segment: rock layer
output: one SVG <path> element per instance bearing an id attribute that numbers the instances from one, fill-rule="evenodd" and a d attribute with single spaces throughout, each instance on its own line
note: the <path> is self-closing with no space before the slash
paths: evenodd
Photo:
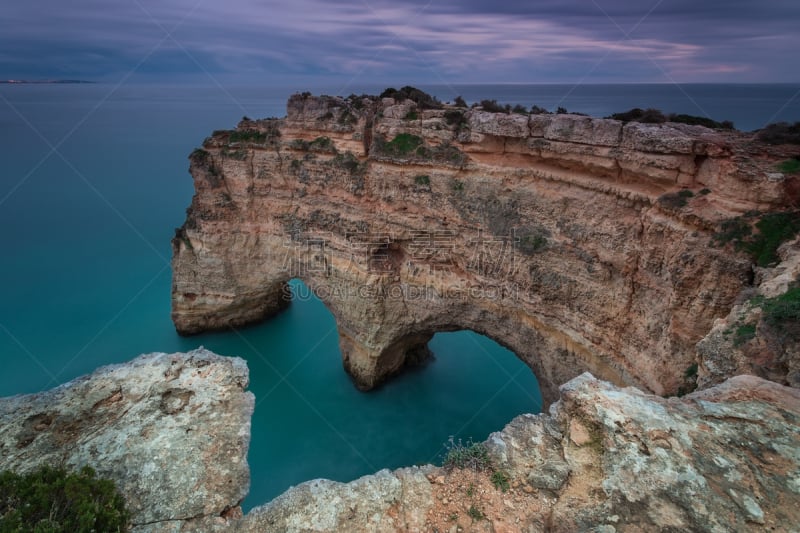
<path id="1" fill-rule="evenodd" d="M 631 388 L 621 389 L 585 374 L 561 387 L 561 398 L 547 414 L 518 416 L 503 431 L 492 434 L 486 444 L 496 469 L 509 475 L 507 491 L 494 486 L 489 473 L 427 467 L 380 472 L 347 484 L 318 480 L 297 486 L 270 503 L 252 511 L 236 524 L 236 532 L 396 532 L 448 531 L 557 532 L 594 531 L 610 532 L 673 531 L 723 532 L 732 531 L 796 531 L 800 516 L 800 391 L 750 376 L 738 376 L 710 389 L 681 398 L 663 399 Z"/>
<path id="2" fill-rule="evenodd" d="M 141 356 L 129 363 L 101 368 L 91 374 L 42 393 L 0 399 L 0 470 L 30 471 L 42 464 L 78 469 L 88 464 L 101 476 L 115 481 L 132 515 L 133 532 L 208 530 L 226 523 L 222 515 L 242 515 L 239 505 L 249 490 L 249 469 L 246 460 L 250 437 L 250 419 L 254 405 L 254 396 L 245 390 L 248 384 L 248 370 L 244 360 L 219 356 L 202 349 L 183 354 L 156 353 Z"/>
<path id="3" fill-rule="evenodd" d="M 537 374 L 546 403 L 557 397 L 557 386 L 586 371 L 618 384 L 634 384 L 663 395 L 687 387 L 687 370 L 696 362 L 695 344 L 708 332 L 714 320 L 728 314 L 738 293 L 752 280 L 751 262 L 729 249 L 708 247 L 717 222 L 752 209 L 775 209 L 787 203 L 787 179 L 773 171 L 776 155 L 741 135 L 676 124 L 648 125 L 570 115 L 516 115 L 461 109 L 423 110 L 411 102 L 391 99 L 314 97 L 306 94 L 291 97 L 285 120 L 245 120 L 233 131 L 216 132 L 190 157 L 196 192 L 185 223 L 173 241 L 173 319 L 180 334 L 251 324 L 281 310 L 288 303 L 286 282 L 299 277 L 320 296 L 337 320 L 343 364 L 358 386 L 367 390 L 404 366 L 427 356 L 426 343 L 435 332 L 470 328 L 512 349 Z"/>

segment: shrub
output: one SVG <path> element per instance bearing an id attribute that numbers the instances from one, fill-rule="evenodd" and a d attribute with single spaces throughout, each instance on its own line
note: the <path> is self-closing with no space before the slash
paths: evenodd
<path id="1" fill-rule="evenodd" d="M 464 185 L 463 181 L 456 179 L 454 179 L 452 183 L 452 187 L 453 191 L 458 192 L 460 192 L 464 190 Z"/>
<path id="2" fill-rule="evenodd" d="M 426 186 L 430 185 L 430 177 L 427 175 L 418 175 L 414 177 L 414 181 L 417 185 Z"/>
<path id="3" fill-rule="evenodd" d="M 745 324 L 737 327 L 735 332 L 735 336 L 733 342 L 734 346 L 740 346 L 744 344 L 756 336 L 756 324 Z"/>
<path id="4" fill-rule="evenodd" d="M 461 96 L 457 96 L 454 101 L 454 106 L 464 108 L 468 107 L 466 102 L 465 101 Z"/>
<path id="5" fill-rule="evenodd" d="M 726 129 L 730 130 L 734 129 L 734 124 L 729 121 L 718 122 L 709 118 L 696 116 L 685 114 L 671 114 L 666 118 L 671 122 L 702 126 L 713 129 Z"/>
<path id="6" fill-rule="evenodd" d="M 453 126 L 460 128 L 467 123 L 466 117 L 463 111 L 457 110 L 449 110 L 445 112 L 444 117 L 447 124 Z"/>
<path id="7" fill-rule="evenodd" d="M 634 108 L 625 112 L 612 114 L 609 118 L 626 122 L 657 123 L 664 123 L 667 119 L 665 115 L 659 110 L 651 108 L 643 110 L 640 108 Z"/>
<path id="8" fill-rule="evenodd" d="M 504 113 L 509 112 L 507 108 L 501 105 L 494 99 L 490 100 L 485 99 L 480 101 L 479 106 L 485 111 L 495 113 Z"/>
<path id="9" fill-rule="evenodd" d="M 44 466 L 24 476 L 7 470 L 0 475 L 0 531 L 68 532 L 89 531 L 116 532 L 127 531 L 130 517 L 123 500 L 112 481 L 98 478 L 90 467 L 84 467 L 79 473 L 69 473 L 65 470 Z"/>
<path id="10" fill-rule="evenodd" d="M 447 449 L 443 463 L 444 470 L 450 471 L 455 468 L 479 471 L 490 470 L 492 467 L 487 447 L 482 443 L 474 443 L 470 438 L 465 445 L 460 439 L 456 442 L 451 435 L 446 445 Z"/>
<path id="11" fill-rule="evenodd" d="M 473 521 L 478 521 L 484 519 L 485 517 L 484 513 L 482 513 L 474 504 L 470 506 L 470 507 L 467 514 L 468 514 Z"/>
<path id="12" fill-rule="evenodd" d="M 246 142 L 256 144 L 265 144 L 269 137 L 267 133 L 256 130 L 233 130 L 229 136 L 229 143 Z"/>
<path id="13" fill-rule="evenodd" d="M 764 321 L 768 324 L 784 334 L 788 334 L 796 338 L 798 335 L 800 327 L 800 287 L 795 287 L 790 289 L 785 293 L 777 297 L 765 300 L 762 305 L 763 317 Z"/>
<path id="14" fill-rule="evenodd" d="M 682 190 L 678 192 L 678 195 L 683 198 L 690 198 L 694 196 L 694 193 L 690 190 L 686 189 L 682 189 Z"/>
<path id="15" fill-rule="evenodd" d="M 414 120 L 418 120 L 419 117 L 416 111 L 412 109 L 405 115 L 404 119 L 413 121 Z"/>
<path id="16" fill-rule="evenodd" d="M 190 154 L 190 159 L 195 160 L 202 162 L 206 161 L 210 157 L 210 153 L 204 149 L 198 148 Z"/>
<path id="17" fill-rule="evenodd" d="M 530 114 L 551 114 L 548 110 L 544 108 L 537 105 L 533 105 L 530 110 Z"/>
<path id="18" fill-rule="evenodd" d="M 382 149 L 387 155 L 400 156 L 405 156 L 410 154 L 425 143 L 422 138 L 416 135 L 405 133 L 400 133 L 388 143 L 383 144 Z"/>
<path id="19" fill-rule="evenodd" d="M 756 138 L 768 144 L 800 144 L 800 121 L 793 124 L 782 122 L 768 125 L 757 133 Z"/>
<path id="20" fill-rule="evenodd" d="M 413 101 L 422 109 L 440 109 L 444 106 L 437 98 L 428 94 L 421 90 L 411 86 L 406 86 L 398 90 L 392 88 L 388 88 L 381 93 L 380 98 L 391 97 L 398 101 L 409 100 Z"/>
<path id="21" fill-rule="evenodd" d="M 778 169 L 782 172 L 786 174 L 800 173 L 800 159 L 794 158 L 784 161 L 778 165 Z"/>
<path id="22" fill-rule="evenodd" d="M 321 136 L 316 138 L 307 144 L 307 149 L 311 151 L 322 152 L 327 152 L 336 153 L 337 151 L 333 142 L 329 137 L 325 136 Z"/>
<path id="23" fill-rule="evenodd" d="M 677 192 L 667 193 L 663 195 L 658 198 L 658 202 L 664 207 L 670 209 L 679 209 L 684 207 L 688 204 L 686 195 L 681 194 L 682 190 L 681 192 Z"/>
<path id="24" fill-rule="evenodd" d="M 711 190 L 708 188 L 704 188 L 699 191 L 700 196 L 701 195 L 706 195 L 711 193 Z"/>
<path id="25" fill-rule="evenodd" d="M 514 113 L 526 115 L 529 114 L 529 113 L 526 107 L 519 104 L 517 104 L 512 108 L 512 112 Z"/>
<path id="26" fill-rule="evenodd" d="M 557 114 L 568 114 L 568 110 L 566 108 L 559 106 L 556 111 Z"/>
<path id="27" fill-rule="evenodd" d="M 800 230 L 800 211 L 788 211 L 760 215 L 756 213 L 747 213 L 742 217 L 737 217 L 723 222 L 719 231 L 713 238 L 714 244 L 724 244 L 731 241 L 736 248 L 749 254 L 758 266 L 768 266 L 779 261 L 777 250 L 782 243 L 794 237 Z M 757 232 L 753 232 L 753 225 L 746 219 L 761 216 L 755 224 Z"/>

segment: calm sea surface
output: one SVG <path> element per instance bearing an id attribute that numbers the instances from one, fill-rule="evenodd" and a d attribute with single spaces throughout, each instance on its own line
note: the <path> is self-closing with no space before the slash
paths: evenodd
<path id="1" fill-rule="evenodd" d="M 447 437 L 481 440 L 520 413 L 540 411 L 540 398 L 535 377 L 514 355 L 486 338 L 470 332 L 438 334 L 430 344 L 437 358 L 423 368 L 410 372 L 369 394 L 357 393 L 342 370 L 333 319 L 320 301 L 304 299 L 270 322 L 235 333 L 219 333 L 181 339 L 170 322 L 170 237 L 182 222 L 193 191 L 186 157 L 212 130 L 233 127 L 241 117 L 283 116 L 290 88 L 260 87 L 235 88 L 80 85 L 0 85 L 0 352 L 2 363 L 0 396 L 39 391 L 88 372 L 101 365 L 126 361 L 141 353 L 184 351 L 203 345 L 223 355 L 236 355 L 247 359 L 251 372 L 251 388 L 257 399 L 250 453 L 252 484 L 246 507 L 265 502 L 293 484 L 319 476 L 346 481 L 378 469 L 439 460 Z M 423 87 L 446 101 L 460 94 L 469 102 L 489 97 L 505 103 L 565 108 L 601 116 L 639 106 L 733 120 L 740 129 L 754 129 L 778 120 L 800 120 L 799 85 L 688 85 L 680 89 L 669 85 L 565 86 L 485 85 L 481 86 Z M 380 92 L 382 87 L 310 87 L 315 92 Z"/>

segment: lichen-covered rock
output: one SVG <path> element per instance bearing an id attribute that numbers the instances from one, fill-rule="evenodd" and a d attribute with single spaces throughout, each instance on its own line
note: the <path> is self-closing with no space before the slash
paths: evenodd
<path id="1" fill-rule="evenodd" d="M 564 385 L 549 414 L 520 416 L 486 441 L 495 472 L 432 468 L 385 471 L 345 484 L 319 480 L 302 484 L 245 516 L 235 527 L 239 532 L 337 532 L 451 531 L 556 532 L 596 531 L 613 532 L 670 531 L 724 532 L 731 531 L 795 531 L 800 517 L 800 391 L 750 376 L 739 376 L 708 390 L 681 398 L 663 399 L 632 388 L 621 389 L 585 374 Z"/>
<path id="2" fill-rule="evenodd" d="M 425 473 L 432 468 L 419 468 L 415 467 L 393 471 L 383 470 L 373 475 L 366 476 L 349 483 L 340 483 L 322 479 L 310 481 L 292 488 L 268 504 L 254 509 L 236 524 L 235 531 L 243 533 L 272 532 L 316 532 L 383 533 L 402 531 L 424 531 L 427 512 L 433 503 L 431 486 Z"/>
<path id="3" fill-rule="evenodd" d="M 89 464 L 99 475 L 115 481 L 131 513 L 135 531 L 177 531 L 186 527 L 187 520 L 202 530 L 225 526 L 224 514 L 233 515 L 249 489 L 249 470 L 246 460 L 250 436 L 250 419 L 254 404 L 253 394 L 245 391 L 248 384 L 248 369 L 243 359 L 222 357 L 202 349 L 182 354 L 155 353 L 141 356 L 128 363 L 103 367 L 91 374 L 42 393 L 0 399 L 0 470 L 29 471 L 42 464 L 61 465 L 76 469 Z"/>

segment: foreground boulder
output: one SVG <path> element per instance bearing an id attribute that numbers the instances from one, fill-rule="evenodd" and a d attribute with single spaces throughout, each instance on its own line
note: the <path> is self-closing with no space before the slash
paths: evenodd
<path id="1" fill-rule="evenodd" d="M 141 356 L 128 363 L 104 367 L 91 374 L 42 393 L 0 399 L 0 470 L 30 471 L 42 464 L 63 465 L 72 470 L 88 464 L 101 476 L 115 481 L 131 512 L 134 531 L 206 530 L 225 523 L 224 515 L 235 515 L 249 488 L 249 470 L 246 459 L 250 436 L 250 419 L 254 404 L 253 394 L 245 391 L 248 384 L 248 370 L 244 360 L 217 356 L 203 348 L 184 354 L 155 353 Z"/>

